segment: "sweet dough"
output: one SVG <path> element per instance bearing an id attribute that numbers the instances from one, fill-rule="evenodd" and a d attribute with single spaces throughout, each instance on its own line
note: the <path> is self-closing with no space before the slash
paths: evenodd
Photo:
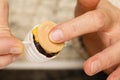
<path id="1" fill-rule="evenodd" d="M 61 51 L 64 46 L 64 43 L 55 43 L 51 41 L 50 42 L 49 35 L 50 31 L 57 25 L 53 22 L 51 21 L 47 21 L 43 22 L 40 26 L 39 24 L 36 28 L 35 27 L 32 31 L 34 38 L 35 44 L 37 48 L 38 49 L 42 48 L 42 49 L 38 51 L 42 51 L 43 54 L 43 51 L 45 55 L 46 53 L 48 57 L 49 56 L 57 53 Z"/>

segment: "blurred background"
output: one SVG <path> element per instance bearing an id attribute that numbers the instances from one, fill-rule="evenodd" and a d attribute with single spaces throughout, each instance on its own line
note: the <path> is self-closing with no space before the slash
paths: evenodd
<path id="1" fill-rule="evenodd" d="M 34 80 L 105 80 L 107 76 L 107 75 L 102 72 L 96 75 L 91 77 L 86 75 L 83 70 L 83 63 L 86 57 L 89 57 L 86 55 L 82 55 L 86 53 L 81 45 L 81 42 L 77 43 L 77 40 L 73 40 L 76 42 L 70 41 L 68 41 L 67 44 L 68 44 L 63 50 L 60 55 L 59 55 L 54 59 L 43 63 L 39 63 L 27 62 L 23 60 L 25 59 L 20 59 L 20 60 L 8 66 L 5 70 L 1 70 L 0 72 L 0 76 L 1 80 L 27 80 L 25 79 Z M 36 25 L 46 20 L 51 20 L 59 24 L 63 22 L 73 18 L 74 16 L 74 10 L 76 2 L 76 0 L 34 0 L 9 0 L 9 8 L 10 6 L 9 13 L 9 20 L 12 33 L 12 34 L 18 38 L 23 41 L 28 32 Z M 77 50 L 78 48 L 79 50 L 78 52 Z"/>

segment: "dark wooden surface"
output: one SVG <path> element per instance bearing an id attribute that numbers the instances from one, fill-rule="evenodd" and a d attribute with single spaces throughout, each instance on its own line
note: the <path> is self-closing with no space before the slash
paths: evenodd
<path id="1" fill-rule="evenodd" d="M 52 71 L 54 70 L 45 70 L 47 71 L 39 70 L 1 70 L 0 73 L 0 80 L 106 80 L 107 75 L 102 72 L 93 76 L 90 76 L 92 77 L 86 75 L 83 70 L 68 70 L 64 71 L 60 70 Z"/>

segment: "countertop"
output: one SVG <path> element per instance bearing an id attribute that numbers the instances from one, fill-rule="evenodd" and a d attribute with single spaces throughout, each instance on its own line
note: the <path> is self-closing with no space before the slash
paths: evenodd
<path id="1" fill-rule="evenodd" d="M 52 70 L 6 70 L 8 71 L 4 70 L 1 70 L 0 73 L 0 79 L 3 80 L 106 80 L 107 75 L 106 74 L 102 72 L 93 76 L 87 76 L 84 72 L 83 70 L 54 70 L 56 71 Z"/>

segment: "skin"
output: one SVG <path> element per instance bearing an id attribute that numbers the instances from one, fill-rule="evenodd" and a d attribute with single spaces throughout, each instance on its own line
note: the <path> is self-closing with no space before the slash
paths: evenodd
<path id="1" fill-rule="evenodd" d="M 84 44 L 85 44 L 88 51 L 92 56 L 85 62 L 84 67 L 85 72 L 89 75 L 93 75 L 101 71 L 106 70 L 109 74 L 109 78 L 108 76 L 107 80 L 120 80 L 120 75 L 119 77 L 120 71 L 120 48 L 119 50 L 120 44 L 120 36 L 119 38 L 120 30 L 119 32 L 120 26 L 120 17 L 119 19 L 120 10 L 112 5 L 106 0 L 78 0 L 75 13 L 76 17 L 76 18 L 73 19 L 68 21 L 61 24 L 56 27 L 51 31 L 50 36 L 51 41 L 58 43 L 60 43 L 71 39 L 79 36 L 83 36 Z M 8 1 L 6 0 L 0 0 L 0 45 L 0 68 L 2 68 L 14 61 L 18 59 L 20 55 L 23 51 L 23 46 L 21 42 L 12 35 L 11 34 L 9 27 L 8 20 Z"/>
<path id="2" fill-rule="evenodd" d="M 23 51 L 23 46 L 20 40 L 16 39 L 11 33 L 9 28 L 8 19 L 8 1 L 6 0 L 0 0 L 0 68 L 3 68 L 12 62 L 16 61 L 20 56 L 20 55 Z"/>
<path id="3" fill-rule="evenodd" d="M 51 41 L 58 43 L 59 43 L 72 39 L 76 37 L 82 36 L 83 38 L 84 43 L 87 50 L 91 55 L 91 56 L 84 64 L 84 69 L 87 74 L 91 76 L 103 70 L 109 74 L 109 78 L 108 76 L 107 80 L 120 80 L 120 75 L 119 77 L 120 71 L 120 35 L 120 9 L 117 8 L 110 3 L 109 4 L 108 0 L 78 0 L 76 8 L 75 13 L 76 18 L 73 19 L 58 25 L 51 31 L 50 36 L 49 36 Z"/>

